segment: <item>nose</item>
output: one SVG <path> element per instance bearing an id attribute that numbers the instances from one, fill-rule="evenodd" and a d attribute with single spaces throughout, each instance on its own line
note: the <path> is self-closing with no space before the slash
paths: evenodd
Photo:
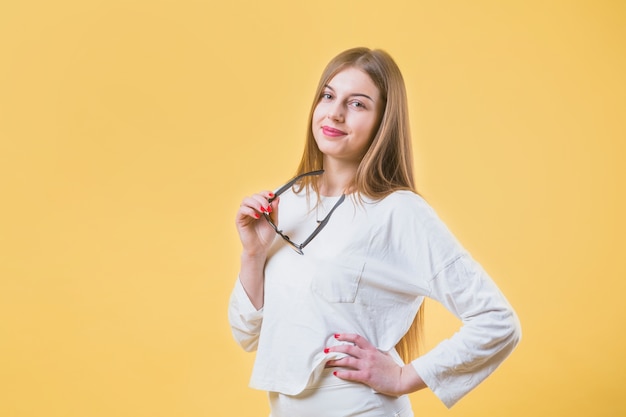
<path id="1" fill-rule="evenodd" d="M 343 108 L 340 103 L 335 103 L 335 104 L 331 106 L 328 110 L 327 118 L 334 121 L 341 122 L 342 122 L 344 117 Z"/>

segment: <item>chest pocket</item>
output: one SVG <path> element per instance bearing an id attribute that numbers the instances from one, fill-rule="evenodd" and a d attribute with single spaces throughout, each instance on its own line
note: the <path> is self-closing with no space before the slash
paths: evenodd
<path id="1" fill-rule="evenodd" d="M 327 301 L 333 303 L 354 303 L 357 295 L 363 271 L 365 266 L 365 262 L 356 262 L 350 265 L 341 264 L 325 261 L 319 263 L 316 267 L 311 285 L 312 291 L 322 297 Z"/>

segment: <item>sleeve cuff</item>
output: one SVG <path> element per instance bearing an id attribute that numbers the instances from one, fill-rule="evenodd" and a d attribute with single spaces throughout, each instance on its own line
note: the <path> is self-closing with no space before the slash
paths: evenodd
<path id="1" fill-rule="evenodd" d="M 238 307 L 240 314 L 246 316 L 248 319 L 253 320 L 256 318 L 261 318 L 263 315 L 263 307 L 257 310 L 252 303 L 243 286 L 239 278 L 237 278 L 234 290 L 233 291 L 233 296 L 234 300 Z"/>

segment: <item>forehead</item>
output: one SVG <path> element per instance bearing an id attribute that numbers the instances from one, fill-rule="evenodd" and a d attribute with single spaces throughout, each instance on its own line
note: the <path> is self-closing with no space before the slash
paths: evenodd
<path id="1" fill-rule="evenodd" d="M 349 67 L 342 70 L 336 74 L 328 81 L 327 86 L 336 91 L 348 94 L 366 94 L 373 98 L 379 96 L 379 90 L 378 89 L 368 74 L 357 68 Z"/>

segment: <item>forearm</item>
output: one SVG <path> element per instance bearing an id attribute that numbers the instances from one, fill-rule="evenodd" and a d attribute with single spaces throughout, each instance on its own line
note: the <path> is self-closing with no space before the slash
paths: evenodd
<path id="1" fill-rule="evenodd" d="M 266 257 L 243 252 L 241 256 L 241 267 L 239 277 L 240 281 L 250 300 L 253 305 L 257 310 L 262 308 L 264 304 L 264 270 L 266 259 Z"/>
<path id="2" fill-rule="evenodd" d="M 412 365 L 431 390 L 449 407 L 453 405 L 492 373 L 513 350 L 518 343 L 521 335 L 519 321 L 513 309 L 493 281 L 475 261 L 468 256 L 462 256 L 439 273 L 436 279 L 432 280 L 430 297 L 440 302 L 463 323 L 459 331 L 413 361 Z"/>
<path id="3" fill-rule="evenodd" d="M 426 388 L 427 386 L 426 384 L 419 375 L 411 363 L 405 365 L 401 368 L 400 385 L 400 390 L 399 390 L 401 394 L 409 394 L 416 391 Z"/>

